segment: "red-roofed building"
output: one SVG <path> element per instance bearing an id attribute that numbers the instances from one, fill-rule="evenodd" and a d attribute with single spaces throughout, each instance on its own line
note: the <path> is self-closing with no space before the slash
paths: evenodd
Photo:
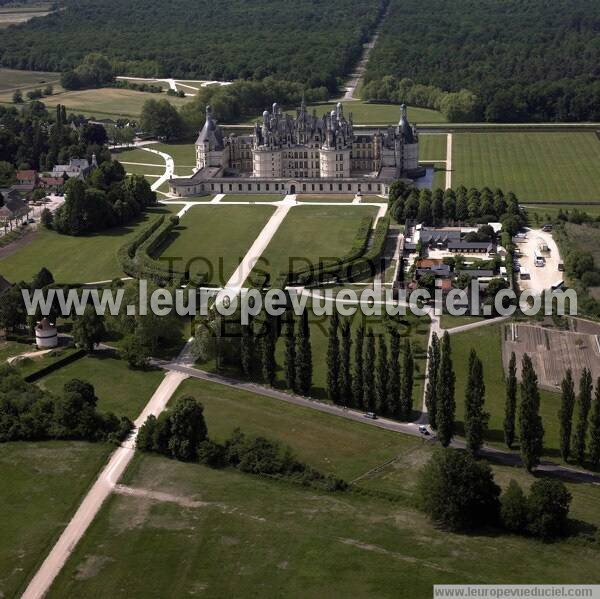
<path id="1" fill-rule="evenodd" d="M 34 170 L 20 170 L 22 171 L 17 171 L 16 176 L 17 182 L 14 188 L 20 191 L 28 192 L 33 191 L 37 185 L 38 181 L 38 173 Z"/>
<path id="2" fill-rule="evenodd" d="M 64 185 L 64 180 L 62 177 L 42 176 L 39 180 L 40 186 L 41 188 L 56 192 L 62 192 Z"/>

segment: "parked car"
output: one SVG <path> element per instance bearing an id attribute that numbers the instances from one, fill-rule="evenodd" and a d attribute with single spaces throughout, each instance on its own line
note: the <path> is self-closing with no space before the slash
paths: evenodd
<path id="1" fill-rule="evenodd" d="M 430 434 L 430 433 L 426 426 L 422 425 L 420 426 L 419 427 L 419 432 L 424 435 L 427 436 L 431 435 Z"/>
<path id="2" fill-rule="evenodd" d="M 563 263 L 559 263 L 558 266 L 558 271 L 563 272 L 565 271 L 565 267 Z"/>
<path id="3" fill-rule="evenodd" d="M 373 420 L 377 419 L 377 415 L 373 412 L 366 412 L 364 415 L 365 418 L 373 419 Z"/>

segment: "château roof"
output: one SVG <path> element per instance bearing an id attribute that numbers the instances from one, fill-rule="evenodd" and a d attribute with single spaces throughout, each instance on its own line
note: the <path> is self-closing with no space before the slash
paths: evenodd
<path id="1" fill-rule="evenodd" d="M 196 145 L 200 145 L 208 142 L 209 146 L 209 150 L 224 150 L 224 145 L 223 134 L 216 120 L 212 116 L 212 111 L 210 106 L 206 106 L 206 118 L 205 123 L 197 138 Z"/>

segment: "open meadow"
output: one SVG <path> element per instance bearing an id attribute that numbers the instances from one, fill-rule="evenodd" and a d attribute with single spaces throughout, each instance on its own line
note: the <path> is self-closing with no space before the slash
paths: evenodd
<path id="1" fill-rule="evenodd" d="M 0 273 L 10 281 L 30 280 L 44 266 L 52 272 L 56 281 L 62 283 L 80 283 L 101 281 L 123 276 L 117 258 L 117 253 L 120 247 L 130 240 L 142 230 L 153 220 L 159 217 L 180 210 L 175 206 L 160 206 L 147 210 L 140 220 L 133 224 L 107 230 L 100 233 L 77 237 L 62 235 L 50 230 L 40 229 L 31 236 L 28 243 L 13 253 L 8 253 L 4 257 L 0 252 Z"/>
<path id="2" fill-rule="evenodd" d="M 0 528 L 2 541 L 0 545 L 0 595 L 4 597 L 20 596 L 27 582 L 39 566 L 79 503 L 113 448 L 108 444 L 61 441 L 0 443 L 0 506 Z"/>
<path id="3" fill-rule="evenodd" d="M 505 193 L 513 191 L 521 202 L 554 202 L 558 203 L 581 202 L 600 202 L 600 139 L 592 132 L 504 132 L 500 133 L 457 133 L 453 135 L 452 186 L 501 188 Z"/>

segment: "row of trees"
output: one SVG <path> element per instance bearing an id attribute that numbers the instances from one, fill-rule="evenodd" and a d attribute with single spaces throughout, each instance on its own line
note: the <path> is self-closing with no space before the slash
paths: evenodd
<path id="1" fill-rule="evenodd" d="M 573 459 L 579 464 L 585 465 L 587 456 L 592 467 L 597 469 L 600 465 L 600 377 L 596 383 L 595 397 L 592 403 L 593 384 L 590 369 L 584 368 L 579 381 L 579 392 L 576 401 L 575 386 L 572 371 L 568 369 L 561 383 L 561 407 L 558 415 L 560 427 L 560 449 L 562 458 L 566 461 Z M 574 412 L 576 404 L 578 408 L 578 416 L 574 432 L 573 427 Z"/>
<path id="2" fill-rule="evenodd" d="M 400 335 L 395 329 L 391 329 L 389 335 L 389 347 L 384 332 L 376 336 L 370 327 L 367 331 L 361 323 L 354 332 L 348 319 L 340 319 L 335 311 L 329 320 L 328 346 L 326 358 L 327 370 L 327 391 L 329 399 L 337 404 L 377 413 L 406 421 L 411 420 L 413 407 L 413 394 L 415 363 L 410 341 L 406 340 L 402 349 Z"/>
<path id="3" fill-rule="evenodd" d="M 399 223 L 403 223 L 408 219 L 427 225 L 437 226 L 458 222 L 463 223 L 502 222 L 503 228 L 513 235 L 526 223 L 526 217 L 520 207 L 518 198 L 511 192 L 505 195 L 499 188 L 493 191 L 486 187 L 480 190 L 476 188 L 468 189 L 462 185 L 455 189 L 418 190 L 409 187 L 399 180 L 390 186 L 389 201 L 391 205 L 390 214 Z"/>
<path id="4" fill-rule="evenodd" d="M 0 442 L 19 441 L 36 441 L 50 439 L 72 439 L 94 441 L 120 441 L 131 431 L 132 423 L 126 418 L 119 418 L 111 413 L 100 413 L 97 409 L 97 398 L 93 385 L 77 379 L 69 380 L 64 386 L 62 394 L 54 396 L 34 385 L 26 383 L 16 371 L 8 366 L 0 366 Z"/>

